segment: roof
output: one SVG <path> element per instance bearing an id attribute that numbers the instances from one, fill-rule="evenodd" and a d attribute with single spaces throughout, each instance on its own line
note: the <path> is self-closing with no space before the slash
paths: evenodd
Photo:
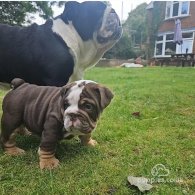
<path id="1" fill-rule="evenodd" d="M 152 1 L 151 1 L 146 8 L 148 10 L 149 9 L 153 9 L 154 5 L 153 6 L 154 2 Z"/>

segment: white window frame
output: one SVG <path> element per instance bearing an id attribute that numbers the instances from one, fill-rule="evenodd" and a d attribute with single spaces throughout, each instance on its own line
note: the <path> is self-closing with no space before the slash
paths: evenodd
<path id="1" fill-rule="evenodd" d="M 174 32 L 167 32 L 163 34 L 159 34 L 158 36 L 163 36 L 163 39 L 159 41 L 157 41 L 155 42 L 154 57 L 171 57 L 171 55 L 165 55 L 165 52 L 166 42 L 172 42 L 172 40 L 166 40 L 166 35 L 170 34 L 174 34 Z M 190 38 L 183 38 L 183 42 L 192 41 L 192 45 L 191 52 L 189 49 L 188 53 L 189 53 L 193 52 L 194 38 L 195 31 L 191 31 L 193 30 L 189 31 L 182 31 L 182 33 L 193 33 L 192 37 Z M 160 55 L 156 55 L 157 44 L 159 44 L 162 43 L 162 54 Z M 181 53 L 181 47 L 183 47 L 177 44 L 176 46 L 176 50 L 175 53 L 177 54 Z M 184 46 L 182 49 L 183 53 L 185 53 L 184 50 Z"/>
<path id="2" fill-rule="evenodd" d="M 154 56 L 157 57 L 163 57 L 164 55 L 165 47 L 166 35 L 160 35 L 158 36 L 163 36 L 163 39 L 159 41 L 156 41 L 155 43 L 155 47 Z M 156 55 L 157 45 L 157 44 L 161 44 L 162 42 L 162 54 L 160 55 Z"/>
<path id="3" fill-rule="evenodd" d="M 186 52 L 185 43 L 191 41 L 192 41 L 192 46 L 191 50 L 188 50 L 188 53 L 192 53 L 193 51 L 194 37 L 194 32 L 191 31 L 187 32 L 184 31 L 183 33 L 193 33 L 192 37 L 190 38 L 183 38 L 183 44 L 182 45 L 178 45 L 177 43 L 176 50 L 176 54 L 185 53 Z"/>
<path id="4" fill-rule="evenodd" d="M 190 1 L 178 1 L 179 5 L 178 14 L 177 16 L 173 16 L 173 9 L 175 1 L 167 1 L 166 3 L 165 16 L 165 20 L 173 18 L 184 17 L 189 16 L 190 8 Z M 182 14 L 181 12 L 182 10 L 182 6 L 183 2 L 188 2 L 188 9 L 186 14 Z M 170 8 L 170 14 L 171 15 L 167 16 L 167 10 L 169 6 Z"/>

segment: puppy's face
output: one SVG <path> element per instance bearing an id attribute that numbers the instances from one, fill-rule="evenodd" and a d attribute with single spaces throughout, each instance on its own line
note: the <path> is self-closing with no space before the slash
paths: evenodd
<path id="1" fill-rule="evenodd" d="M 67 85 L 63 87 L 61 92 L 62 98 L 62 106 L 64 123 L 64 127 L 67 132 L 73 135 L 81 135 L 90 133 L 95 129 L 97 121 L 101 112 L 105 109 L 104 108 L 108 106 L 113 96 L 112 92 L 107 88 L 100 85 L 94 82 L 85 80 L 79 80 L 81 81 L 74 82 Z"/>

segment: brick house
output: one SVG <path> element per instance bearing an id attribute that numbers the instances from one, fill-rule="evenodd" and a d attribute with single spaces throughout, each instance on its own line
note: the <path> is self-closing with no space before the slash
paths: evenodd
<path id="1" fill-rule="evenodd" d="M 148 22 L 149 26 L 148 25 L 149 32 L 150 34 L 150 26 L 152 22 L 155 6 L 158 6 L 160 3 L 159 10 L 159 16 L 161 17 L 161 21 L 158 27 L 157 32 L 153 38 L 156 41 L 152 43 L 154 44 L 150 44 L 152 36 L 149 36 L 148 44 L 154 46 L 153 52 L 153 56 L 150 56 L 158 59 L 159 58 L 170 58 L 172 54 L 186 54 L 184 53 L 192 54 L 190 53 L 195 54 L 195 45 L 194 41 L 195 25 L 195 1 L 166 1 L 162 2 L 152 1 L 147 7 L 148 18 Z M 176 44 L 173 40 L 174 36 L 175 22 L 176 19 L 180 19 L 182 32 L 183 44 L 181 45 Z"/>

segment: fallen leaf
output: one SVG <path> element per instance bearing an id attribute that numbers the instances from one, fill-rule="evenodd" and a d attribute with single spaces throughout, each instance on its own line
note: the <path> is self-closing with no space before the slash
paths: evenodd
<path id="1" fill-rule="evenodd" d="M 132 115 L 136 117 L 140 117 L 140 112 L 133 112 Z"/>
<path id="2" fill-rule="evenodd" d="M 139 188 L 138 189 L 142 192 L 150 190 L 150 189 L 154 187 L 150 184 L 148 184 L 148 179 L 143 177 L 138 177 L 128 176 L 128 181 L 130 184 L 135 186 Z"/>

